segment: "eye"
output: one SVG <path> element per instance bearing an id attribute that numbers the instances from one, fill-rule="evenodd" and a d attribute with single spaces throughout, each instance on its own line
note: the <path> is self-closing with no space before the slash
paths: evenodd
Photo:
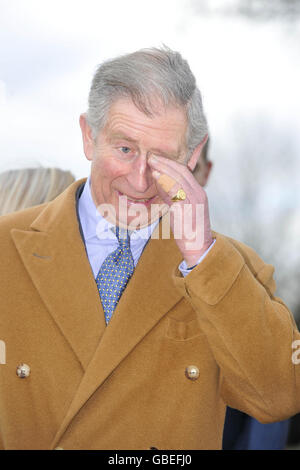
<path id="1" fill-rule="evenodd" d="M 121 147 L 120 148 L 121 152 L 127 154 L 132 150 L 128 147 L 124 146 L 123 146 Z"/>

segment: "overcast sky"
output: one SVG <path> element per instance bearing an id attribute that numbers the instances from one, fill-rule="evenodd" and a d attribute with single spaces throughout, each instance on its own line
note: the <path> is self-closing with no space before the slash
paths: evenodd
<path id="1" fill-rule="evenodd" d="M 230 141 L 235 139 L 232 124 L 234 116 L 269 116 L 275 127 L 285 126 L 296 135 L 300 128 L 299 122 L 300 96 L 298 89 L 300 81 L 299 24 L 286 25 L 276 21 L 268 23 L 251 21 L 232 15 L 223 16 L 213 12 L 221 5 L 226 5 L 226 1 L 214 0 L 210 2 L 212 15 L 204 15 L 193 7 L 194 2 L 187 0 L 153 0 L 149 2 L 133 0 L 86 1 L 68 0 L 0 0 L 0 171 L 14 167 L 40 164 L 72 169 L 76 177 L 86 176 L 90 167 L 83 154 L 78 123 L 78 115 L 86 109 L 87 97 L 91 79 L 97 65 L 107 58 L 143 47 L 157 46 L 163 43 L 180 51 L 189 61 L 202 92 L 212 136 L 218 143 L 218 148 L 230 148 Z"/>

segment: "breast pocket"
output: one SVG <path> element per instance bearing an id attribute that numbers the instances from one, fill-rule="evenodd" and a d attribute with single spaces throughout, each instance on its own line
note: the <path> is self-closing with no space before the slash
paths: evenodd
<path id="1" fill-rule="evenodd" d="M 200 328 L 196 317 L 189 320 L 182 321 L 176 319 L 172 317 L 167 318 L 166 333 L 167 338 L 172 339 L 176 341 L 186 341 L 195 338 L 204 334 Z"/>

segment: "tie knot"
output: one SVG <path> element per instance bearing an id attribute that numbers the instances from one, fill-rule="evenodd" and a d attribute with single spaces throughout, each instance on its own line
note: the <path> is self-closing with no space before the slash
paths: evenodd
<path id="1" fill-rule="evenodd" d="M 116 226 L 116 231 L 115 231 L 117 239 L 118 239 L 119 245 L 123 246 L 129 246 L 130 242 L 130 238 L 129 231 L 126 229 Z"/>

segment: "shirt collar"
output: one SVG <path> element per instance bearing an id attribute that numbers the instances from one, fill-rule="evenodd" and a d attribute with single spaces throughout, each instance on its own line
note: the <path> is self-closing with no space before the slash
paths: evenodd
<path id="1" fill-rule="evenodd" d="M 90 188 L 91 180 L 89 175 L 79 200 L 79 215 L 85 241 L 89 241 L 93 239 L 116 239 L 115 235 L 112 230 L 115 226 L 109 222 L 101 215 L 97 209 L 92 197 Z M 132 241 L 141 239 L 148 240 L 159 222 L 159 219 L 152 223 L 152 224 L 141 229 L 132 231 L 130 237 Z"/>

